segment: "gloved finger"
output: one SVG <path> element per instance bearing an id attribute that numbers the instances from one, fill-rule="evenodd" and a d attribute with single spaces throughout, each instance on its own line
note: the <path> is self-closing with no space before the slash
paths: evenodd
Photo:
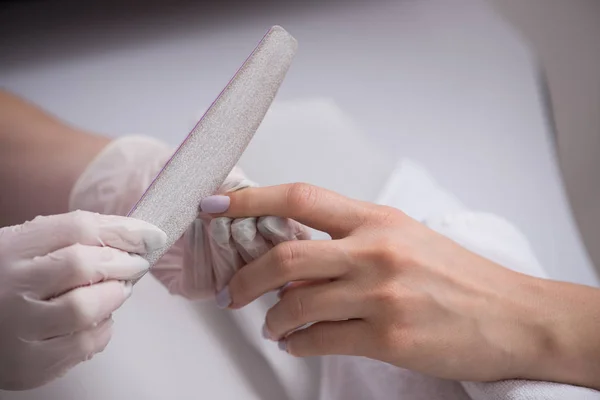
<path id="1" fill-rule="evenodd" d="M 232 220 L 229 218 L 221 217 L 210 220 L 208 224 L 210 250 L 213 262 L 213 271 L 215 280 L 216 290 L 219 291 L 226 286 L 233 276 L 244 264 L 243 260 L 238 252 L 231 234 L 231 226 Z"/>
<path id="2" fill-rule="evenodd" d="M 28 285 L 33 296 L 40 300 L 45 300 L 59 295 L 77 287 L 96 283 L 108 280 L 127 280 L 149 269 L 149 263 L 140 256 L 109 247 L 99 247 L 76 244 L 58 250 L 45 256 L 37 257 L 26 262 L 19 272 L 24 285 Z"/>
<path id="3" fill-rule="evenodd" d="M 248 263 L 267 253 L 272 248 L 272 244 L 266 240 L 264 236 L 258 231 L 257 224 L 257 218 L 254 217 L 250 218 L 240 218 L 233 221 L 231 225 L 231 234 L 238 250 L 245 263 Z"/>
<path id="4" fill-rule="evenodd" d="M 287 218 L 272 216 L 259 217 L 257 226 L 260 233 L 268 240 L 275 245 L 283 242 L 295 240 L 309 240 L 311 236 L 309 231 L 306 227 L 294 220 Z"/>
<path id="5" fill-rule="evenodd" d="M 44 363 L 43 368 L 38 368 L 39 371 L 43 371 L 47 381 L 63 375 L 73 367 L 82 362 L 91 359 L 94 355 L 103 351 L 110 341 L 112 334 L 113 319 L 109 317 L 93 328 L 83 331 L 78 332 L 72 335 L 58 337 L 48 340 L 34 343 L 35 350 L 41 353 L 36 362 Z"/>
<path id="6" fill-rule="evenodd" d="M 270 339 L 277 340 L 285 336 L 290 332 L 307 324 L 322 321 L 339 321 L 360 318 L 366 316 L 365 304 L 359 292 L 345 281 L 335 281 L 335 282 L 316 285 L 306 285 L 286 290 L 280 301 L 269 310 L 266 316 L 265 327 Z"/>
<path id="7" fill-rule="evenodd" d="M 151 271 L 169 290 L 173 294 L 179 294 L 189 299 L 208 298 L 213 297 L 215 288 L 214 265 L 210 248 L 211 239 L 207 229 L 211 219 L 205 220 L 197 219 L 184 235 L 181 243 L 177 242 Z"/>
<path id="8" fill-rule="evenodd" d="M 354 320 L 330 322 L 320 322 L 290 334 L 287 338 L 280 342 L 280 348 L 292 355 L 302 357 L 326 355 L 346 355 L 365 356 L 371 353 L 369 347 L 370 343 L 378 343 L 372 336 L 372 329 L 369 328 L 368 323 L 363 320 Z"/>
<path id="9" fill-rule="evenodd" d="M 104 215 L 81 211 L 75 211 L 70 213 L 58 215 L 37 217 L 33 220 L 22 225 L 11 227 L 3 238 L 3 241 L 13 254 L 17 255 L 22 259 L 45 255 L 64 247 L 77 243 L 88 245 L 109 246 L 128 252 L 142 254 L 161 248 L 166 244 L 167 237 L 163 231 L 153 225 L 143 221 L 125 217 Z"/>
<path id="10" fill-rule="evenodd" d="M 30 305 L 31 311 L 35 318 L 31 319 L 35 326 L 26 331 L 34 333 L 37 337 L 24 339 L 31 340 L 45 340 L 91 329 L 107 318 L 123 304 L 131 294 L 132 288 L 131 284 L 118 281 L 108 281 L 89 286 L 79 287 L 51 300 L 45 301 L 33 301 Z"/>

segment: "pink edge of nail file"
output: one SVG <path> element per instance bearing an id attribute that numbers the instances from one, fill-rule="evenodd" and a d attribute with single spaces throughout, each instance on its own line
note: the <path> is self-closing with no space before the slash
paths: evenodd
<path id="1" fill-rule="evenodd" d="M 182 235 L 197 217 L 200 200 L 216 192 L 236 164 L 260 125 L 274 98 L 290 66 L 297 47 L 297 41 L 281 27 L 273 26 L 258 45 L 179 147 L 127 216 L 149 222 L 163 230 L 168 236 L 166 246 L 143 257 L 153 266 Z M 139 280 L 143 274 L 133 279 Z"/>

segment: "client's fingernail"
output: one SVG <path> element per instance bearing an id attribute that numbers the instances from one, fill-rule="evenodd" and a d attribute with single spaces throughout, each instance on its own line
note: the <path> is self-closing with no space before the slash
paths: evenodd
<path id="1" fill-rule="evenodd" d="M 227 196 L 217 195 L 213 195 L 215 196 L 210 196 L 205 198 L 201 200 L 200 207 L 200 211 L 210 214 L 215 214 L 222 213 L 228 210 L 230 203 L 230 198 Z"/>
<path id="2" fill-rule="evenodd" d="M 232 302 L 230 294 L 229 289 L 230 288 L 226 287 L 217 293 L 216 298 L 216 302 L 218 307 L 222 309 L 224 309 L 230 306 Z"/>
<path id="3" fill-rule="evenodd" d="M 287 351 L 287 344 L 286 340 L 280 340 L 278 343 L 278 348 L 282 351 L 288 352 Z"/>
<path id="4" fill-rule="evenodd" d="M 127 281 L 128 282 L 123 282 L 123 287 L 124 293 L 126 298 L 129 298 L 131 296 L 132 292 L 132 286 L 133 286 L 131 282 Z"/>
<path id="5" fill-rule="evenodd" d="M 267 328 L 266 323 L 264 323 L 262 329 L 262 334 L 263 338 L 269 340 L 273 340 L 271 335 Z"/>

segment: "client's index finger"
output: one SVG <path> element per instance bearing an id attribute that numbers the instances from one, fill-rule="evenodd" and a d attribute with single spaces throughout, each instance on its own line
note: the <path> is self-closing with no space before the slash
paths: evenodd
<path id="1" fill-rule="evenodd" d="M 315 229 L 326 232 L 334 238 L 344 237 L 360 226 L 364 222 L 370 207 L 365 203 L 353 200 L 326 189 L 303 183 L 289 184 L 259 188 L 248 188 L 229 194 L 230 200 L 229 210 L 222 215 L 233 217 L 248 217 L 275 216 L 291 218 L 303 224 Z"/>

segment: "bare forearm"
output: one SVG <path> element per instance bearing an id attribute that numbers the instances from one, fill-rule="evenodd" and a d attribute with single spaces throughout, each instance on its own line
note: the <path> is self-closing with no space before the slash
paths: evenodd
<path id="1" fill-rule="evenodd" d="M 91 160 L 108 143 L 109 139 L 86 133 L 69 126 L 32 105 L 7 92 L 0 90 L 0 226 L 21 223 L 38 215 L 46 215 L 67 212 L 69 193 L 75 181 Z"/>

